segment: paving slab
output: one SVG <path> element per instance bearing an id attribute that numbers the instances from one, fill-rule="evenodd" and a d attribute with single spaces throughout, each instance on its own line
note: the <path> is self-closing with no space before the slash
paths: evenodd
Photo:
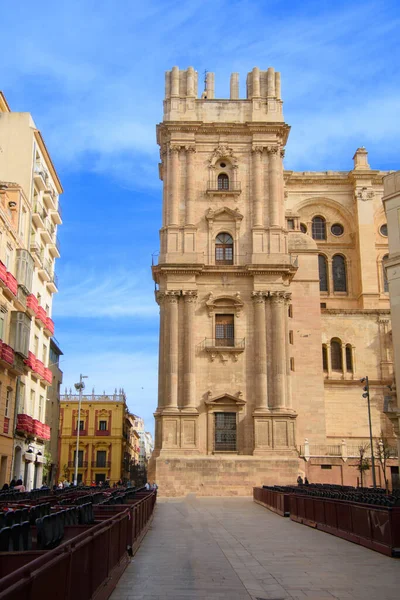
<path id="1" fill-rule="evenodd" d="M 400 596 L 400 560 L 393 559 L 320 531 L 298 524 L 269 511 L 247 498 L 197 497 L 191 494 L 185 498 L 158 499 L 153 522 L 137 553 L 128 566 L 112 595 L 110 600 L 341 600 L 398 600 Z"/>

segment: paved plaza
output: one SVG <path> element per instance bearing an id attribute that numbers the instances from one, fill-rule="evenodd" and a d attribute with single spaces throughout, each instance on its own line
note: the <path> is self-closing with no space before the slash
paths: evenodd
<path id="1" fill-rule="evenodd" d="M 256 504 L 249 498 L 203 498 L 189 495 L 185 498 L 158 499 L 154 521 L 139 550 L 126 570 L 110 600 L 223 600 L 281 600 L 285 599 L 307 600 L 397 600 L 400 596 L 400 561 L 281 517 Z"/>

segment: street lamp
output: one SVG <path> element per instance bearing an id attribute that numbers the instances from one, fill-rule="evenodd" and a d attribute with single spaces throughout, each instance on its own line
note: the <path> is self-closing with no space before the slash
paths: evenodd
<path id="1" fill-rule="evenodd" d="M 368 409 L 369 427 L 370 438 L 371 454 L 371 463 L 372 471 L 373 487 L 376 488 L 375 462 L 374 457 L 373 439 L 372 434 L 372 427 L 371 418 L 370 403 L 369 382 L 368 375 L 360 380 L 361 383 L 365 383 L 363 389 L 364 393 L 362 395 L 363 398 L 367 398 Z"/>
<path id="2" fill-rule="evenodd" d="M 79 453 L 79 448 L 80 426 L 81 405 L 82 399 L 82 392 L 85 386 L 83 379 L 89 377 L 80 374 L 80 379 L 79 383 L 74 384 L 75 389 L 80 392 L 79 393 L 78 415 L 77 426 L 77 431 L 76 450 L 75 463 L 74 482 L 74 486 L 77 486 L 78 473 Z"/>

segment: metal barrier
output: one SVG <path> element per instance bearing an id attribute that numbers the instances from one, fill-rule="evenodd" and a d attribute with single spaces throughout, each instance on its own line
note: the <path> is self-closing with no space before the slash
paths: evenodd
<path id="1" fill-rule="evenodd" d="M 93 600 L 107 600 L 129 561 L 129 554 L 134 553 L 148 528 L 156 500 L 156 491 L 144 494 L 142 499 L 132 499 L 129 504 L 105 506 L 95 504 L 95 513 L 106 518 L 75 537 L 63 543 L 55 549 L 41 552 L 25 552 L 9 554 L 8 565 L 16 569 L 0 579 L 0 600 Z M 5 555 L 0 555 L 1 562 Z"/>

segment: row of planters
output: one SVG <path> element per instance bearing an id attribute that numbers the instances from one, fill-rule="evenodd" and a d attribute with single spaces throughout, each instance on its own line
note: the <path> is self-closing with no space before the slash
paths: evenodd
<path id="1" fill-rule="evenodd" d="M 253 493 L 254 501 L 283 516 L 289 517 L 294 521 L 310 526 L 377 551 L 389 556 L 400 558 L 400 495 L 397 491 L 389 496 L 385 494 L 385 490 L 369 489 L 360 489 L 341 486 L 325 485 L 320 484 L 315 486 L 266 486 L 254 488 Z"/>
<path id="2" fill-rule="evenodd" d="M 42 518 L 48 530 L 41 532 L 49 542 L 48 549 L 42 544 L 38 544 L 39 518 L 31 529 L 32 542 L 30 551 L 15 551 L 0 553 L 0 600 L 91 600 L 106 600 L 111 594 L 130 559 L 137 549 L 150 524 L 156 500 L 156 491 L 120 490 L 113 492 L 101 502 L 97 502 L 98 491 L 94 490 L 92 501 L 82 505 L 78 503 L 81 498 L 69 493 L 71 506 L 55 504 L 53 495 L 49 515 Z M 66 516 L 73 517 L 90 507 L 90 518 L 83 520 L 81 518 L 67 519 Z M 57 523 L 62 525 L 63 540 L 53 540 L 53 533 L 60 532 Z M 30 510 L 39 510 L 40 505 L 31 505 Z M 90 491 L 85 490 L 85 500 L 89 500 Z M 24 510 L 20 503 L 17 510 Z M 66 500 L 64 493 L 60 499 Z M 119 504 L 113 502 L 118 499 Z"/>

